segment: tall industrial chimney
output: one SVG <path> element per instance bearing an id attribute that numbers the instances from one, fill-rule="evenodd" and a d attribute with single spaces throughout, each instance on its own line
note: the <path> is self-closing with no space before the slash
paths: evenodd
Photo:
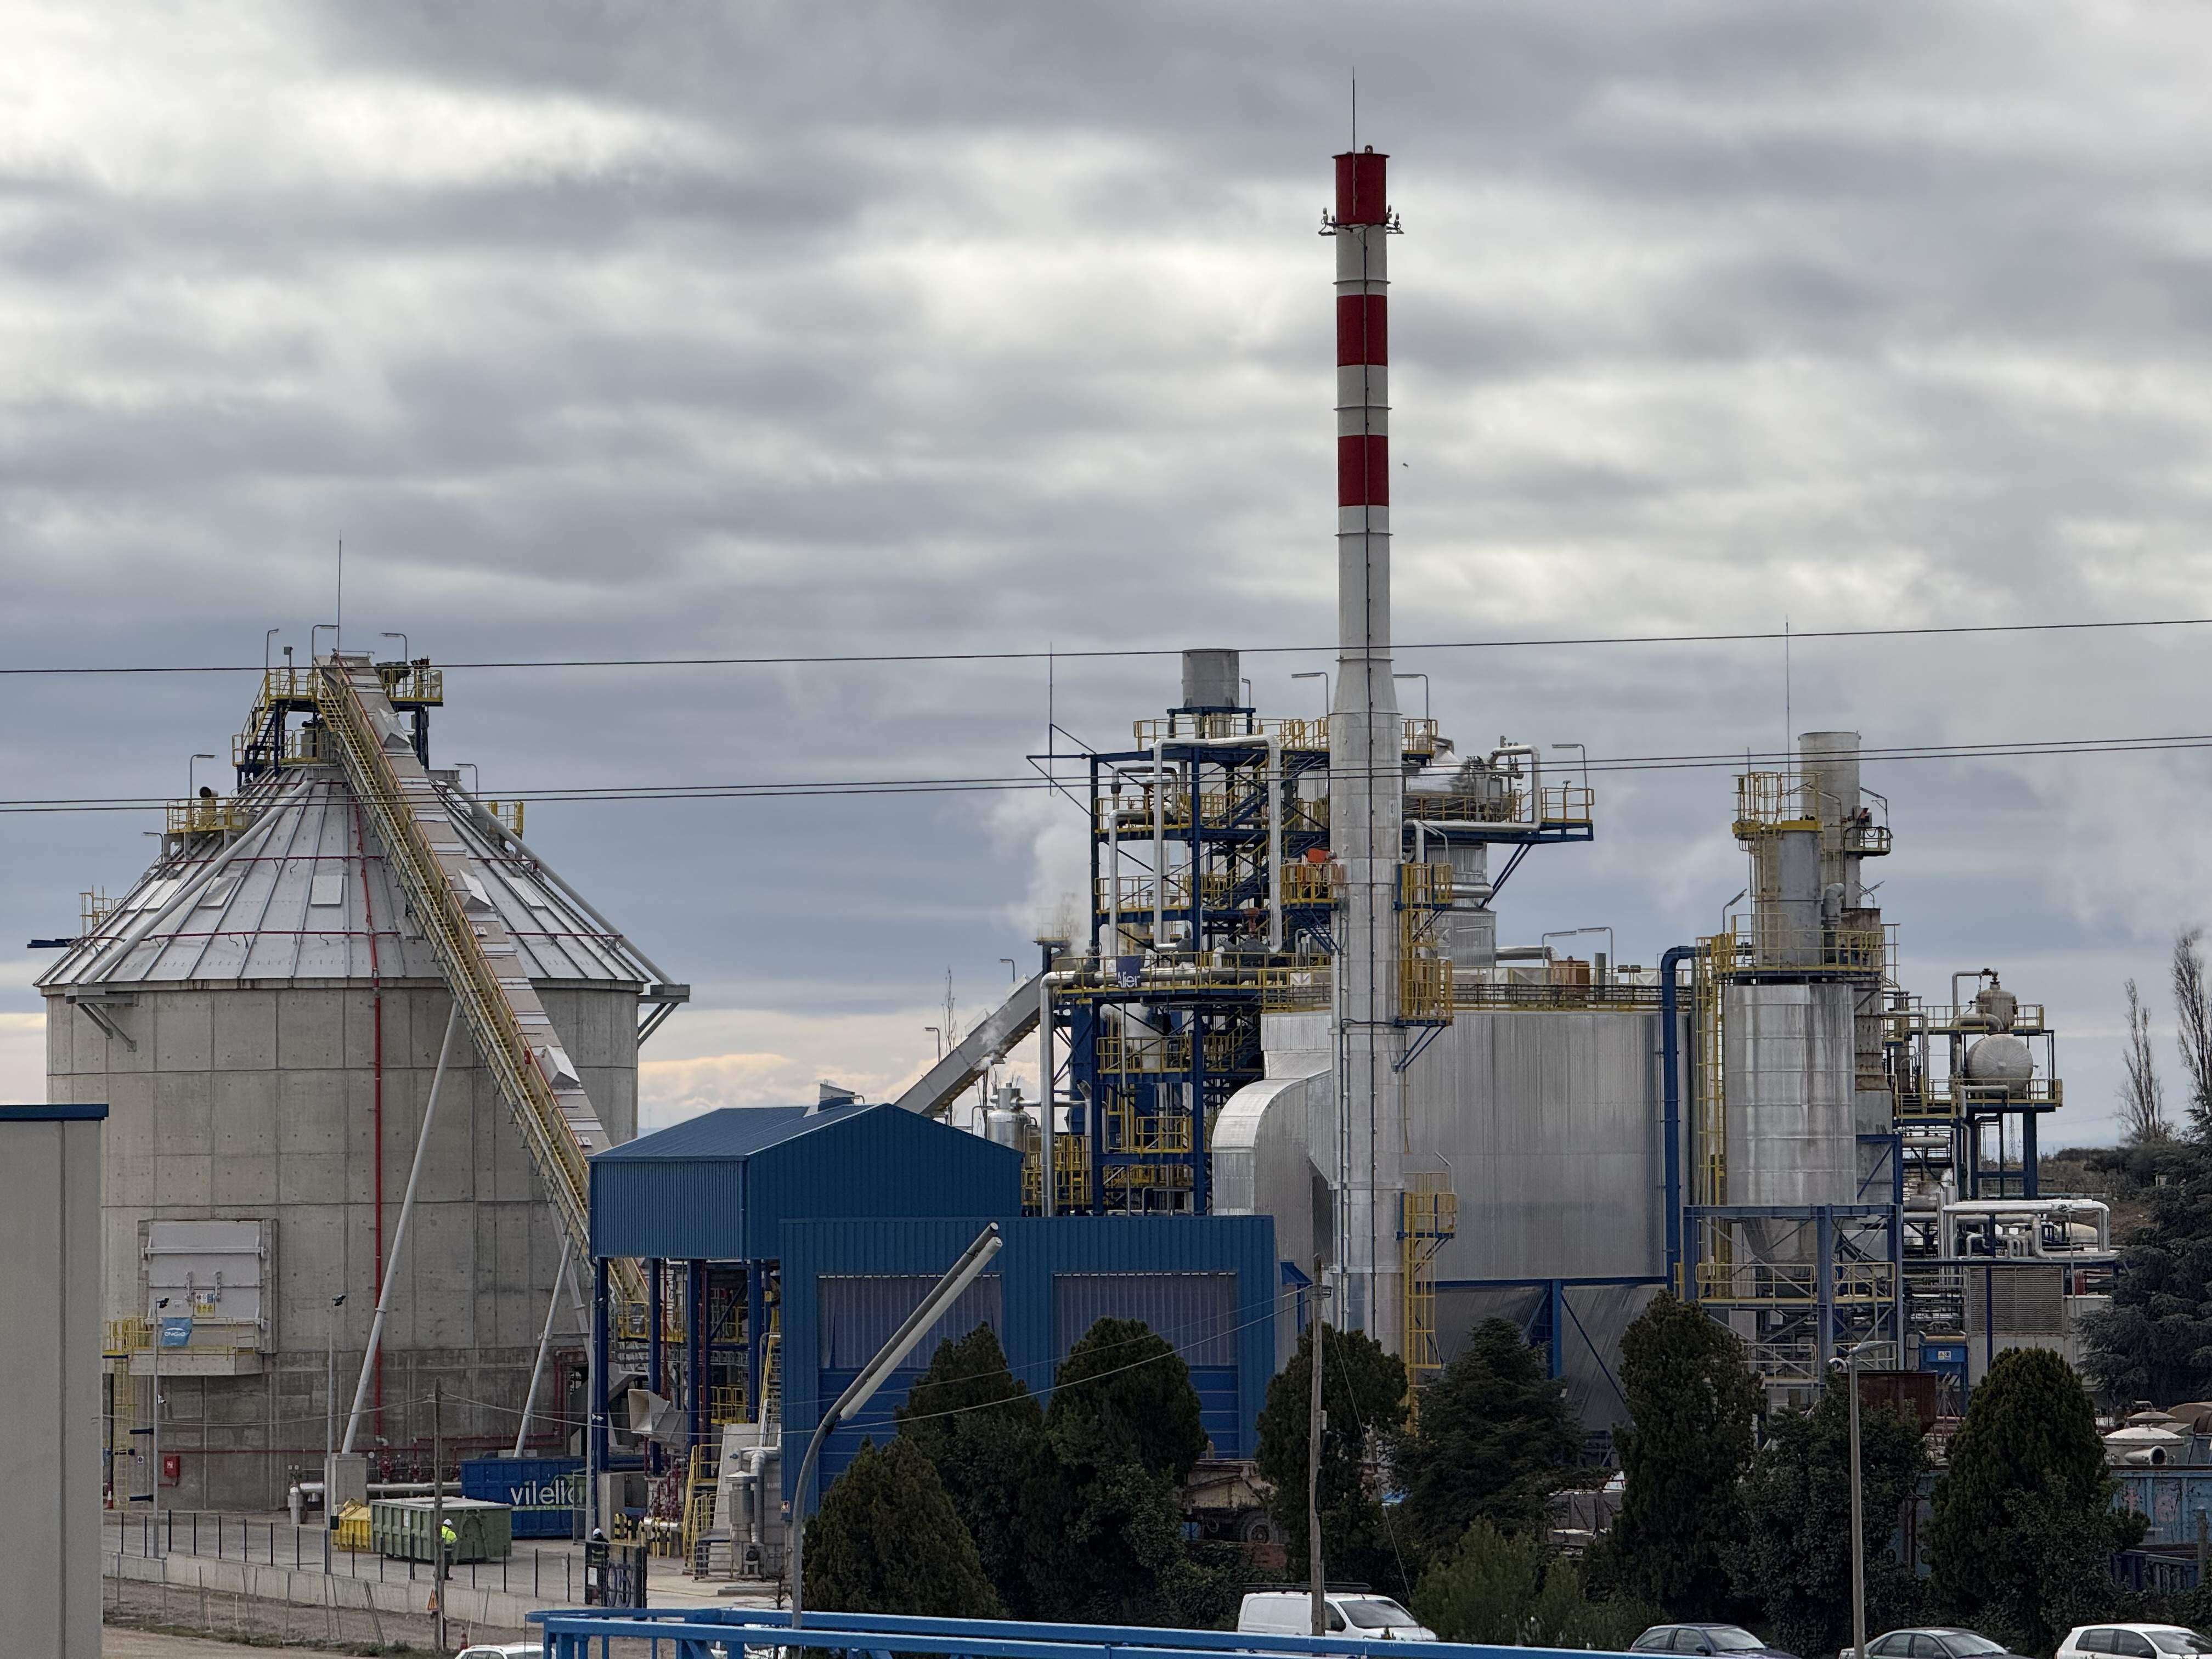
<path id="1" fill-rule="evenodd" d="M 1391 674 L 1390 641 L 1386 246 L 1391 226 L 1385 185 L 1387 157 L 1367 150 L 1335 156 L 1336 207 L 1328 225 L 1336 246 L 1340 657 L 1329 731 L 1331 844 L 1345 875 L 1334 996 L 1339 1079 L 1339 1239 L 1343 1289 L 1339 1319 L 1368 1333 L 1392 1352 L 1402 1352 L 1402 1275 L 1396 1243 L 1405 1131 L 1401 1062 L 1404 1052 L 1396 888 L 1402 854 L 1402 733 Z"/>

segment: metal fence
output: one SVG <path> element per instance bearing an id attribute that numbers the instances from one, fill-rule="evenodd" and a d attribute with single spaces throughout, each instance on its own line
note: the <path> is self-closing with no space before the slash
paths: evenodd
<path id="1" fill-rule="evenodd" d="M 430 1564 L 336 1548 L 326 1528 L 216 1511 L 170 1510 L 157 1517 L 148 1514 L 114 1514 L 106 1519 L 105 1554 L 158 1559 L 173 1554 L 379 1582 L 430 1580 Z M 580 1558 L 574 1548 L 519 1550 L 497 1561 L 457 1563 L 448 1568 L 448 1582 L 476 1588 L 568 1601 L 580 1599 L 583 1580 Z"/>

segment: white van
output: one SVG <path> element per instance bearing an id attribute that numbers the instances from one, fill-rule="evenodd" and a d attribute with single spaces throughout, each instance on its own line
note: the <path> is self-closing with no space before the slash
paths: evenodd
<path id="1" fill-rule="evenodd" d="M 1324 1592 L 1329 1633 L 1372 1640 L 1434 1642 L 1438 1638 L 1403 1607 L 1389 1598 L 1366 1593 Z M 1252 1592 L 1243 1596 L 1237 1625 L 1238 1632 L 1311 1636 L 1311 1595 L 1309 1590 L 1289 1589 Z"/>

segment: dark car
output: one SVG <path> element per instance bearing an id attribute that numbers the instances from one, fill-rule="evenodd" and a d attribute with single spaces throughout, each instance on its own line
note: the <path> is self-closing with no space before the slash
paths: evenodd
<path id="1" fill-rule="evenodd" d="M 1729 1624 L 1699 1623 L 1656 1626 L 1646 1629 L 1632 1645 L 1632 1651 L 1641 1653 L 1668 1652 L 1686 1655 L 1740 1656 L 1743 1659 L 1796 1659 L 1795 1656 L 1771 1645 L 1742 1627 Z"/>
<path id="2" fill-rule="evenodd" d="M 2003 1644 L 1961 1627 L 1918 1627 L 1892 1631 L 1868 1643 L 1868 1659 L 2008 1659 L 2009 1651 Z"/>

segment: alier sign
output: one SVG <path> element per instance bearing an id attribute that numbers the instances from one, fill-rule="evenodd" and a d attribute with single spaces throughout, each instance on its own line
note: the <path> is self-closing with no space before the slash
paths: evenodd
<path id="1" fill-rule="evenodd" d="M 160 1323 L 159 1346 L 163 1348 L 184 1348 L 189 1346 L 193 1328 L 193 1316 L 162 1316 Z"/>

